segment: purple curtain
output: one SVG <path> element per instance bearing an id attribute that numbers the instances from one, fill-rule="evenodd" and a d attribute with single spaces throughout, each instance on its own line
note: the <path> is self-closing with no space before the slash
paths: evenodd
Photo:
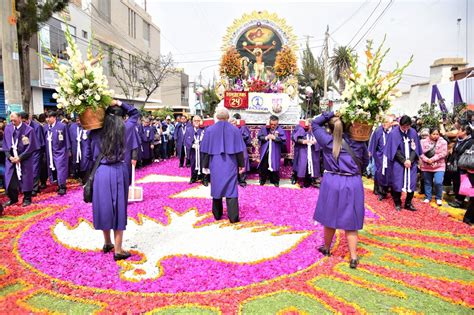
<path id="1" fill-rule="evenodd" d="M 454 90 L 454 106 L 458 105 L 463 103 L 462 97 L 460 91 L 458 83 L 458 81 L 455 81 Z"/>
<path id="2" fill-rule="evenodd" d="M 437 98 L 439 102 L 440 109 L 443 113 L 447 113 L 448 111 L 443 99 L 437 86 L 438 85 L 433 85 L 432 87 L 431 104 L 437 103 L 436 102 Z"/>

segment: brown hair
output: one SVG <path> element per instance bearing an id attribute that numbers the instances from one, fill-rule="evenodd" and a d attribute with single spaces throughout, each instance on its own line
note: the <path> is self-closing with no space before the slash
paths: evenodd
<path id="1" fill-rule="evenodd" d="M 342 144 L 342 139 L 343 131 L 344 127 L 342 122 L 339 117 L 333 117 L 329 120 L 329 124 L 328 124 L 333 136 L 333 147 L 332 151 L 333 157 L 337 160 L 339 156 L 341 150 Z"/>

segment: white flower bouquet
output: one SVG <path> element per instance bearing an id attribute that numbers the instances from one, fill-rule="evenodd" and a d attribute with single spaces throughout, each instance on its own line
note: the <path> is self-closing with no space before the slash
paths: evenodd
<path id="1" fill-rule="evenodd" d="M 397 65 L 395 69 L 386 74 L 382 74 L 381 67 L 382 62 L 390 49 L 382 50 L 385 39 L 373 54 L 372 49 L 372 41 L 367 41 L 367 47 L 365 52 L 367 60 L 365 72 L 359 72 L 357 65 L 357 56 L 352 56 L 350 62 L 350 72 L 346 74 L 347 81 L 345 89 L 342 94 L 344 101 L 339 110 L 340 115 L 346 124 L 363 123 L 371 125 L 382 120 L 385 113 L 391 106 L 393 100 L 397 97 L 401 96 L 401 92 L 395 92 L 394 89 L 401 80 L 403 71 L 408 67 L 413 60 L 413 56 L 411 56 L 408 62 L 402 66 Z"/>
<path id="2" fill-rule="evenodd" d="M 113 90 L 108 89 L 108 82 L 107 77 L 103 74 L 103 70 L 100 62 L 102 59 L 101 51 L 95 58 L 92 51 L 92 42 L 89 42 L 87 56 L 87 60 L 83 60 L 81 53 L 68 28 L 64 33 L 68 44 L 66 49 L 69 65 L 61 64 L 57 57 L 48 52 L 52 61 L 47 64 L 58 74 L 59 78 L 55 81 L 58 85 L 53 96 L 58 102 L 57 107 L 63 109 L 68 113 L 74 113 L 82 116 L 86 111 L 91 110 L 95 112 L 103 112 L 105 108 L 109 106 L 112 100 Z"/>

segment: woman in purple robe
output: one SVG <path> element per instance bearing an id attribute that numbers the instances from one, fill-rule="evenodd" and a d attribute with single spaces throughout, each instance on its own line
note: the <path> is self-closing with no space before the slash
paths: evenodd
<path id="1" fill-rule="evenodd" d="M 71 155 L 71 147 L 68 134 L 68 129 L 66 125 L 56 119 L 57 113 L 51 110 L 48 114 L 48 123 L 44 127 L 44 134 L 46 141 L 46 155 L 50 180 L 52 183 L 57 178 L 58 186 L 58 195 L 66 195 L 66 181 L 68 176 L 69 158 Z"/>
<path id="2" fill-rule="evenodd" d="M 28 125 L 23 123 L 18 113 L 12 113 L 10 116 L 11 123 L 5 127 L 2 149 L 5 153 L 5 186 L 9 200 L 2 207 L 6 207 L 17 203 L 20 189 L 24 196 L 22 205 L 25 207 L 32 203 L 32 195 L 34 176 L 34 161 L 32 155 L 38 149 L 37 138 L 33 128 Z"/>
<path id="3" fill-rule="evenodd" d="M 241 119 L 241 115 L 237 113 L 236 112 L 231 120 L 231 123 L 237 127 L 240 131 L 244 142 L 246 146 L 246 150 L 244 150 L 244 154 L 245 168 L 244 172 L 240 173 L 238 176 L 239 185 L 242 187 L 246 187 L 247 185 L 246 179 L 247 177 L 247 173 L 250 172 L 250 164 L 249 153 L 248 149 L 252 147 L 251 138 L 251 133 L 249 128 L 245 125 L 241 125 L 239 121 Z"/>
<path id="4" fill-rule="evenodd" d="M 383 125 L 379 126 L 373 133 L 370 139 L 368 148 L 370 156 L 374 159 L 375 165 L 374 188 L 374 192 L 378 197 L 379 201 L 380 201 L 386 198 L 389 188 L 391 184 L 391 167 L 389 167 L 387 158 L 383 156 L 388 137 L 392 129 L 393 117 L 388 116 L 385 121 Z"/>
<path id="5" fill-rule="evenodd" d="M 315 138 L 312 131 L 311 125 L 308 125 L 308 127 L 296 129 L 293 134 L 292 137 L 295 144 L 294 153 L 295 151 L 294 160 L 294 165 L 293 165 L 297 178 L 303 178 L 303 187 L 309 187 L 310 185 L 317 186 L 317 181 L 320 177 L 320 160 L 319 156 L 320 147 Z"/>
<path id="6" fill-rule="evenodd" d="M 324 113 L 314 119 L 312 123 L 313 133 L 323 152 L 325 167 L 324 177 L 322 181 L 316 208 L 313 218 L 324 226 L 324 245 L 318 249 L 323 255 L 330 256 L 330 248 L 336 229 L 341 229 L 345 230 L 350 256 L 350 268 L 356 268 L 358 264 L 357 248 L 358 230 L 363 229 L 364 215 L 364 191 L 361 174 L 363 169 L 368 165 L 368 152 L 364 142 L 356 142 L 343 133 L 344 127 L 342 121 L 332 113 Z M 327 132 L 323 126 L 327 121 L 331 133 Z"/>
<path id="7" fill-rule="evenodd" d="M 402 192 L 407 192 L 404 208 L 410 211 L 416 211 L 416 208 L 413 206 L 412 201 L 416 188 L 417 180 L 417 162 L 422 153 L 420 141 L 417 132 L 411 126 L 412 122 L 410 117 L 405 115 L 401 117 L 399 124 L 401 125 L 396 127 L 389 134 L 385 148 L 384 154 L 387 158 L 388 162 L 391 166 L 392 182 L 392 197 L 397 211 L 401 211 L 401 198 Z"/>
<path id="8" fill-rule="evenodd" d="M 269 127 L 265 126 L 261 127 L 257 136 L 260 144 L 260 161 L 259 165 L 260 185 L 264 185 L 268 177 L 271 183 L 278 188 L 279 184 L 279 172 L 282 148 L 286 145 L 286 132 L 278 125 L 279 119 L 276 115 L 272 115 L 269 120 Z"/>
<path id="9" fill-rule="evenodd" d="M 216 111 L 216 117 L 219 121 L 206 129 L 201 146 L 201 150 L 204 154 L 203 163 L 203 168 L 210 171 L 211 177 L 211 195 L 213 199 L 212 207 L 213 215 L 216 220 L 220 220 L 223 214 L 223 209 L 222 198 L 226 198 L 227 211 L 230 222 L 233 223 L 239 222 L 238 188 L 237 184 L 238 172 L 243 172 L 244 162 L 244 157 L 243 153 L 246 148 L 239 130 L 227 121 L 229 118 L 229 111 L 225 108 L 218 108 Z"/>
<path id="10" fill-rule="evenodd" d="M 96 171 L 93 184 L 93 194 L 92 198 L 93 218 L 94 229 L 103 231 L 105 244 L 102 250 L 106 253 L 114 250 L 114 260 L 119 260 L 126 259 L 132 255 L 122 249 L 123 232 L 126 228 L 129 179 L 128 169 L 124 161 L 124 157 L 126 150 L 126 142 L 124 118 L 128 107 L 119 101 L 114 101 L 110 107 L 106 111 L 103 128 L 94 130 L 90 132 L 92 158 L 94 162 L 100 157 L 100 163 Z M 114 237 L 115 245 L 112 243 L 110 230 L 114 230 Z"/>

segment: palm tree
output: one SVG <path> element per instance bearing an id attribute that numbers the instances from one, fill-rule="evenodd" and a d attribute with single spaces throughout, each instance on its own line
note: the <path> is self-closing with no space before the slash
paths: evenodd
<path id="1" fill-rule="evenodd" d="M 345 74 L 349 71 L 350 67 L 350 59 L 353 54 L 353 50 L 347 46 L 340 46 L 333 49 L 333 55 L 330 59 L 330 65 L 334 73 L 334 79 L 339 82 L 339 93 L 342 93 L 345 87 Z"/>

